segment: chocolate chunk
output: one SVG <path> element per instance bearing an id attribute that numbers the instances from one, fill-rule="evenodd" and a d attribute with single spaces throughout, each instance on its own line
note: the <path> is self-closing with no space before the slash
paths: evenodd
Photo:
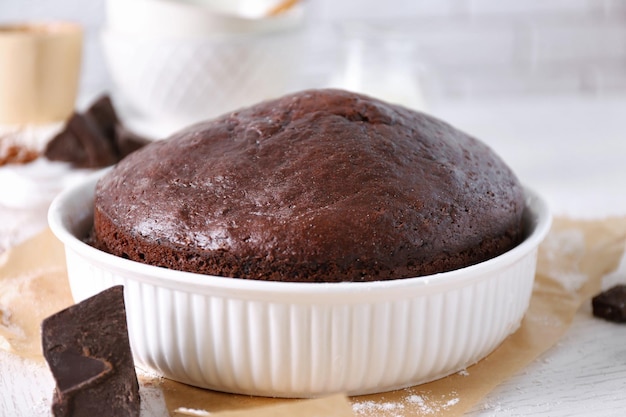
<path id="1" fill-rule="evenodd" d="M 593 297 L 592 301 L 593 315 L 600 318 L 615 322 L 626 323 L 626 285 L 617 285 Z"/>
<path id="2" fill-rule="evenodd" d="M 50 356 L 55 360 L 54 368 L 56 369 L 56 379 L 60 391 L 64 392 L 90 385 L 106 378 L 110 375 L 113 369 L 111 364 L 105 360 L 85 356 L 81 353 L 77 353 L 71 350 L 64 350 L 59 347 L 55 353 Z"/>
<path id="3" fill-rule="evenodd" d="M 113 164 L 118 161 L 117 152 L 110 140 L 102 132 L 94 119 L 88 116 L 79 114 L 74 114 L 67 123 L 65 129 L 53 138 L 48 144 L 44 153 L 47 158 L 54 161 L 64 161 L 71 162 L 74 166 L 83 168 L 96 167 L 104 167 Z"/>
<path id="4" fill-rule="evenodd" d="M 64 129 L 49 142 L 43 154 L 50 160 L 70 162 L 76 167 L 87 168 L 95 168 L 108 166 L 114 164 L 131 152 L 147 144 L 150 141 L 130 132 L 122 126 L 111 101 L 108 96 L 102 96 L 93 103 L 84 114 L 75 113 L 66 124 Z"/>
<path id="5" fill-rule="evenodd" d="M 76 166 L 87 162 L 88 160 L 88 156 L 82 144 L 82 142 L 70 129 L 70 124 L 75 123 L 74 119 L 82 117 L 78 114 L 74 113 L 65 125 L 64 129 L 56 135 L 53 138 L 46 146 L 44 152 L 44 156 L 48 159 L 54 161 L 58 161 L 73 162 Z"/>
<path id="6" fill-rule="evenodd" d="M 115 286 L 47 318 L 42 322 L 42 344 L 44 356 L 56 382 L 56 387 L 53 399 L 52 409 L 54 417 L 65 416 L 139 416 L 140 408 L 139 388 L 129 343 L 122 286 Z"/>
<path id="7" fill-rule="evenodd" d="M 100 97 L 89 107 L 85 113 L 85 116 L 91 119 L 95 124 L 102 135 L 111 141 L 115 134 L 116 127 L 119 123 L 119 120 L 109 96 L 104 95 Z"/>

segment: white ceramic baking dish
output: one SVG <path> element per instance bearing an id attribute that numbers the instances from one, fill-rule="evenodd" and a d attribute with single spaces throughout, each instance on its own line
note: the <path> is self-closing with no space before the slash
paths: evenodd
<path id="1" fill-rule="evenodd" d="M 52 231 L 65 245 L 70 286 L 76 303 L 113 285 L 124 284 L 130 338 L 136 364 L 178 381 L 215 390 L 261 396 L 308 397 L 340 392 L 356 395 L 385 391 L 427 382 L 461 370 L 485 357 L 518 327 L 528 306 L 534 281 L 537 247 L 548 231 L 551 220 L 545 201 L 527 189 L 527 213 L 528 237 L 519 246 L 489 261 L 454 271 L 423 277 L 367 283 L 291 283 L 256 281 L 195 274 L 146 265 L 104 253 L 81 241 L 91 226 L 96 175 L 80 185 L 62 192 L 49 208 L 49 223 Z"/>

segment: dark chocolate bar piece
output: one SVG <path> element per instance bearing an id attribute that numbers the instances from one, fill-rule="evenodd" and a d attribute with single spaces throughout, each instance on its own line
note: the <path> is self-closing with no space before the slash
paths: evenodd
<path id="1" fill-rule="evenodd" d="M 593 315 L 613 322 L 626 323 L 626 285 L 617 285 L 593 297 L 592 301 Z"/>
<path id="2" fill-rule="evenodd" d="M 54 161 L 64 161 L 71 162 L 74 166 L 82 168 L 103 167 L 114 164 L 118 161 L 117 153 L 109 138 L 104 135 L 93 118 L 83 115 L 74 113 L 68 121 L 63 131 L 56 135 L 47 145 L 44 153 L 47 158 Z"/>
<path id="3" fill-rule="evenodd" d="M 66 416 L 78 417 L 83 416 L 139 416 L 140 410 L 139 387 L 129 343 L 123 292 L 123 286 L 115 286 L 47 318 L 42 322 L 42 344 L 44 356 L 56 382 L 56 389 L 53 397 L 52 412 L 55 417 Z"/>
<path id="4" fill-rule="evenodd" d="M 92 120 L 97 127 L 100 133 L 110 141 L 115 135 L 115 131 L 116 127 L 120 122 L 111 100 L 109 96 L 103 95 L 96 100 L 86 111 L 84 115 Z"/>
<path id="5" fill-rule="evenodd" d="M 134 134 L 123 127 L 116 113 L 110 98 L 105 95 L 96 100 L 83 114 L 74 113 L 65 126 L 47 145 L 43 155 L 50 160 L 69 162 L 73 165 L 80 168 L 95 168 L 104 167 L 114 164 L 133 151 L 147 144 L 149 140 Z"/>

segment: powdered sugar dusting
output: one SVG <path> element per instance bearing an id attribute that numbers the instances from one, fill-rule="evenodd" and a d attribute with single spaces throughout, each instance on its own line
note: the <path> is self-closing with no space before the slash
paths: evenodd
<path id="1" fill-rule="evenodd" d="M 154 380 L 159 381 L 162 377 L 162 375 L 157 372 L 156 371 L 142 368 L 140 366 L 136 366 L 136 372 L 138 377 L 148 380 Z"/>
<path id="2" fill-rule="evenodd" d="M 422 413 L 432 414 L 434 409 L 427 404 L 425 398 L 420 395 L 412 395 L 408 397 L 408 401 L 413 404 L 414 404 L 418 407 Z"/>
<path id="3" fill-rule="evenodd" d="M 353 402 L 353 412 L 357 415 L 383 417 L 399 417 L 419 415 L 437 415 L 446 411 L 460 402 L 460 399 L 457 393 L 453 391 L 446 395 L 435 395 L 428 391 L 420 391 L 415 388 L 404 390 L 405 395 L 393 401 L 385 401 L 384 396 L 381 401 L 374 401 L 370 400 L 360 401 L 357 400 Z"/>
<path id="4" fill-rule="evenodd" d="M 450 407 L 457 404 L 460 400 L 459 398 L 453 398 L 451 399 L 445 403 L 445 407 Z"/>
<path id="5" fill-rule="evenodd" d="M 395 411 L 399 410 L 404 409 L 404 404 L 397 402 L 382 402 L 368 401 L 359 402 L 353 403 L 353 412 L 362 415 L 368 415 L 374 413 L 377 415 L 381 415 L 380 412 L 386 412 Z"/>
<path id="6" fill-rule="evenodd" d="M 182 407 L 180 407 L 173 411 L 176 412 L 174 413 L 190 416 L 195 416 L 202 417 L 209 416 L 212 414 L 211 413 L 204 410 L 194 409 Z"/>
<path id="7" fill-rule="evenodd" d="M 585 237 L 583 231 L 579 229 L 568 229 L 552 233 L 548 235 L 542 244 L 544 250 L 541 253 L 541 259 L 543 268 L 553 280 L 557 282 L 566 290 L 570 292 L 574 292 L 581 288 L 588 279 L 587 275 L 581 272 L 580 263 L 586 251 Z"/>

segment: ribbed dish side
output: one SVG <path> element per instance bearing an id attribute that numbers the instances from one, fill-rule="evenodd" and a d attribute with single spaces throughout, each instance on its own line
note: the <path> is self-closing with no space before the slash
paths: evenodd
<path id="1" fill-rule="evenodd" d="M 457 371 L 483 358 L 499 345 L 507 335 L 516 329 L 528 304 L 532 288 L 536 250 L 508 268 L 495 271 L 487 278 L 461 285 L 455 289 L 428 295 L 404 293 L 395 300 L 339 305 L 324 303 L 293 304 L 287 295 L 281 302 L 239 300 L 234 292 L 231 297 L 220 297 L 162 288 L 103 270 L 68 249 L 68 271 L 74 296 L 77 302 L 113 285 L 124 284 L 131 343 L 137 364 L 157 371 L 170 378 L 202 387 L 256 395 L 308 396 L 339 392 L 358 394 L 381 391 L 428 381 Z"/>

